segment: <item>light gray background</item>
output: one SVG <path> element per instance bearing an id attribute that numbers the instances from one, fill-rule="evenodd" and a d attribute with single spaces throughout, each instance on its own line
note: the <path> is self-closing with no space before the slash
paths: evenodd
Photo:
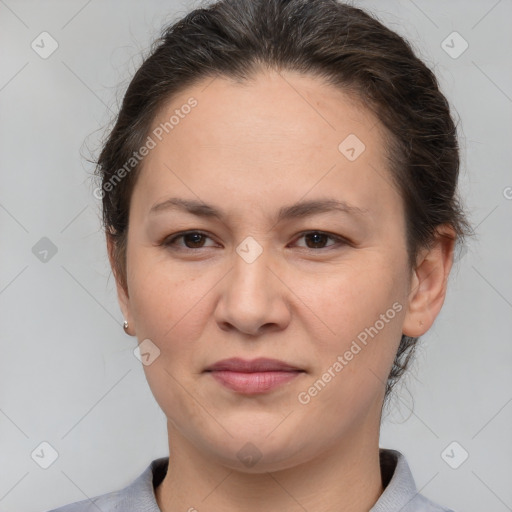
<path id="1" fill-rule="evenodd" d="M 173 20 L 198 4 L 181 1 L 46 1 L 0 0 L 0 170 L 0 239 L 0 511 L 40 511 L 121 488 L 136 478 L 153 458 L 168 455 L 165 420 L 147 386 L 140 362 L 133 356 L 136 339 L 125 336 L 100 225 L 99 201 L 92 196 L 91 165 L 83 158 L 99 148 L 99 139 L 141 57 L 164 22 Z M 426 496 L 458 511 L 512 511 L 512 342 L 512 257 L 512 176 L 510 170 L 512 139 L 511 0 L 447 1 L 372 1 L 355 2 L 375 12 L 388 26 L 409 38 L 418 52 L 437 73 L 444 90 L 459 115 L 463 163 L 461 190 L 479 235 L 454 270 L 446 303 L 432 330 L 423 338 L 416 360 L 382 429 L 381 446 L 401 450 L 407 457 L 419 488 Z M 60 46 L 48 59 L 42 59 L 30 46 L 43 30 L 49 32 Z M 35 463 L 30 454 L 45 440 L 58 451 L 58 459 L 46 470 Z M 440 454 L 454 440 L 470 454 L 458 470 L 449 467 Z M 454 60 L 440 45 L 455 30 L 470 44 L 462 55 Z M 44 236 L 54 243 L 59 251 L 45 263 L 36 258 L 31 249 Z"/>

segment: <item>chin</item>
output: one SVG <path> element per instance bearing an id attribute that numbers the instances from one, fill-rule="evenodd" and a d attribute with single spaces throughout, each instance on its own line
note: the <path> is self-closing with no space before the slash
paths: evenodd
<path id="1" fill-rule="evenodd" d="M 244 426 L 237 429 L 235 424 L 226 425 L 228 431 L 237 433 L 232 437 L 223 432 L 222 438 L 202 440 L 205 444 L 203 452 L 208 451 L 214 459 L 227 468 L 240 472 L 254 474 L 278 471 L 290 468 L 308 460 L 307 441 L 296 436 L 301 433 L 300 429 L 296 426 L 286 428 L 282 425 L 276 429 L 279 423 L 274 420 L 271 428 L 259 429 L 247 428 L 251 421 L 246 419 Z"/>

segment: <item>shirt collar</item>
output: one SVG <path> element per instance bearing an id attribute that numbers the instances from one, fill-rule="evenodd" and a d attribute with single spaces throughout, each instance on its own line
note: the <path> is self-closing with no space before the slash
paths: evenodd
<path id="1" fill-rule="evenodd" d="M 396 450 L 379 448 L 379 452 L 381 473 L 384 491 L 369 512 L 386 512 L 393 510 L 405 512 L 404 508 L 413 503 L 418 493 L 413 477 L 407 462 L 403 454 Z"/>
<path id="2" fill-rule="evenodd" d="M 408 512 L 414 510 L 419 510 L 417 506 L 429 501 L 418 493 L 411 471 L 403 454 L 397 450 L 380 448 L 379 452 L 381 472 L 384 491 L 369 512 L 388 512 L 393 511 Z M 120 509 L 127 510 L 137 510 L 141 512 L 161 512 L 157 504 L 154 491 L 163 479 L 167 471 L 169 457 L 154 459 L 139 477 L 128 486 L 118 493 Z"/>

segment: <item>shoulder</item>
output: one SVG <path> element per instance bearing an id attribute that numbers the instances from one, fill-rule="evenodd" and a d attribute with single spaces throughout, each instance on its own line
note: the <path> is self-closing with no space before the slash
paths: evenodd
<path id="1" fill-rule="evenodd" d="M 140 510 L 147 512 L 160 512 L 155 498 L 154 489 L 161 481 L 164 477 L 166 473 L 168 464 L 168 457 L 163 457 L 152 461 L 146 469 L 130 484 L 123 489 L 114 491 L 91 498 L 68 504 L 47 512 L 99 512 L 110 512 L 114 511 L 121 512 L 137 512 Z"/>
<path id="2" fill-rule="evenodd" d="M 408 505 L 403 508 L 401 512 L 454 512 L 453 510 L 445 507 L 437 503 L 430 500 L 423 495 L 418 493 L 413 497 Z"/>
<path id="3" fill-rule="evenodd" d="M 103 512 L 107 512 L 119 510 L 120 503 L 123 501 L 123 490 L 108 493 L 92 498 L 65 505 L 47 512 L 98 512 L 99 509 Z"/>
<path id="4" fill-rule="evenodd" d="M 407 461 L 404 455 L 400 452 L 396 450 L 380 448 L 380 461 L 383 484 L 385 486 L 384 491 L 370 512 L 387 512 L 391 510 L 400 510 L 400 512 L 455 512 L 450 509 L 437 504 L 421 494 L 416 487 L 414 479 Z"/>
<path id="5" fill-rule="evenodd" d="M 409 508 L 406 507 L 402 512 L 454 512 L 453 510 L 440 505 L 432 501 L 421 494 L 417 494 L 411 503 L 411 507 Z"/>

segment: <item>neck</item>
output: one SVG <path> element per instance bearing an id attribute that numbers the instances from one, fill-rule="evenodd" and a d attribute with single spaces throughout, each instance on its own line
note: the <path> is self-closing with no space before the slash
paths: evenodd
<path id="1" fill-rule="evenodd" d="M 264 510 L 271 512 L 280 510 L 325 512 L 335 510 L 341 512 L 367 512 L 375 503 L 383 491 L 379 460 L 378 431 L 368 432 L 360 428 L 357 437 L 347 436 L 344 440 L 333 443 L 329 448 L 314 459 L 284 470 L 260 473 L 247 473 L 224 466 L 199 451 L 174 429 L 168 423 L 169 439 L 173 440 L 170 450 L 169 466 L 166 476 L 155 492 L 158 505 L 163 512 L 214 510 L 257 512 Z"/>

